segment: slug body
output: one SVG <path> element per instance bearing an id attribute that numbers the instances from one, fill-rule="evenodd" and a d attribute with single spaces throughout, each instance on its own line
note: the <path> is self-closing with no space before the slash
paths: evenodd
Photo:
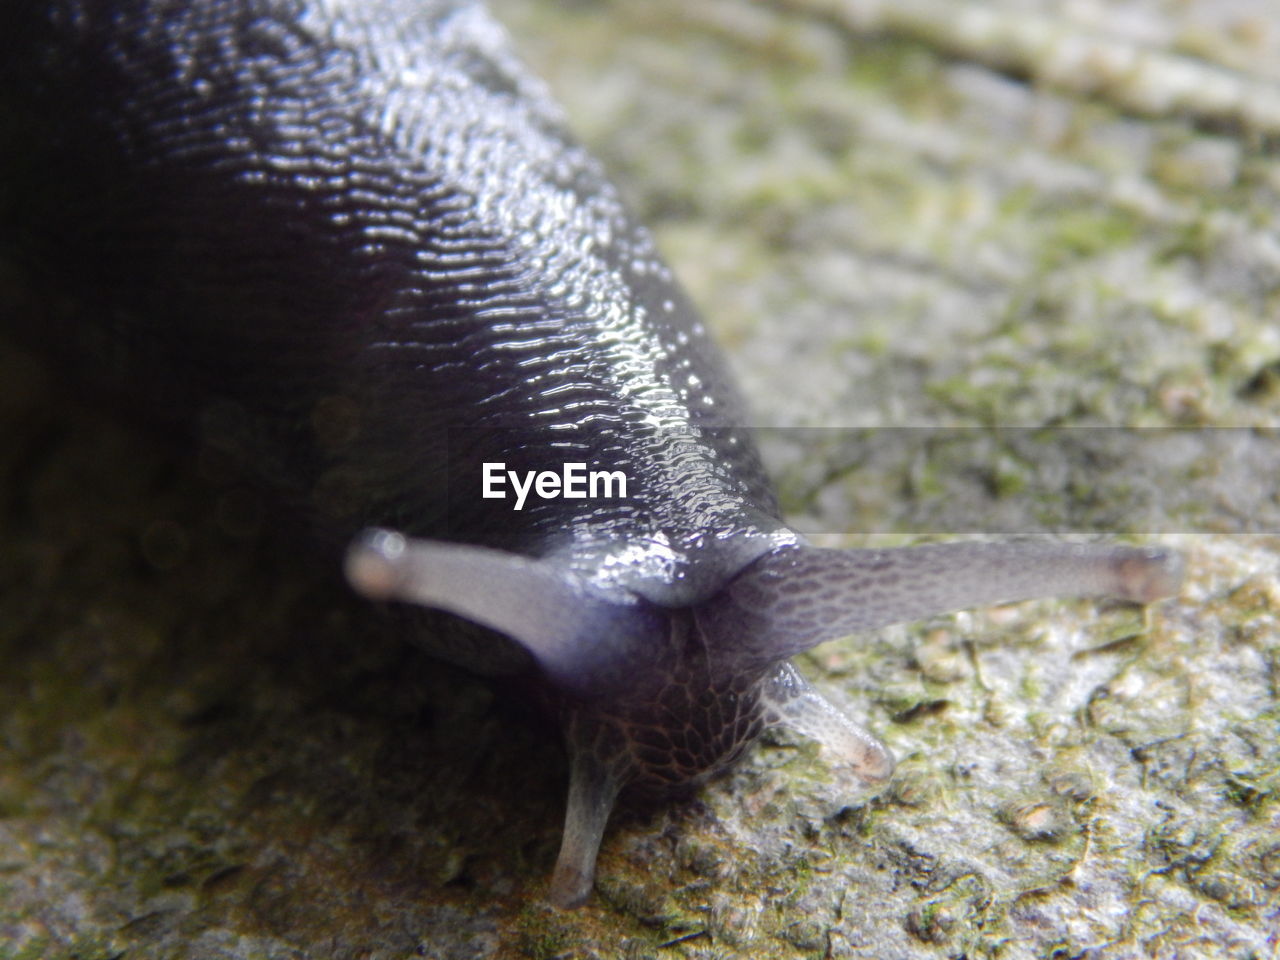
<path id="1" fill-rule="evenodd" d="M 567 134 L 543 87 L 514 60 L 501 31 L 478 5 L 464 0 L 58 0 L 12 12 L 0 50 L 0 172 L 6 184 L 0 257 L 11 276 L 5 321 L 81 374 L 128 391 L 187 425 L 214 423 L 275 491 L 311 515 L 322 550 L 348 541 L 347 576 L 367 596 L 442 608 L 496 632 L 469 632 L 435 651 L 484 673 L 531 669 L 542 676 L 561 714 L 573 763 L 565 835 L 550 894 L 561 905 L 579 904 L 590 892 L 596 852 L 615 793 L 629 782 L 665 787 L 698 781 L 734 761 L 767 723 L 790 722 L 823 737 L 870 782 L 890 775 L 888 750 L 823 702 L 787 663 L 790 656 L 827 639 L 937 612 L 1055 593 L 1109 593 L 1145 602 L 1174 588 L 1177 562 L 1164 552 L 1054 545 L 955 544 L 890 551 L 820 551 L 783 526 L 723 368 L 694 311 L 595 163 Z M 499 462 L 524 473 L 580 462 L 628 477 L 626 498 L 531 498 L 522 510 L 480 496 L 482 465 Z"/>

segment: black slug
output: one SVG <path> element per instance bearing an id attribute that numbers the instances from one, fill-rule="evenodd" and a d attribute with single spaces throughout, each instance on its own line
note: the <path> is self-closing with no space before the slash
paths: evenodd
<path id="1" fill-rule="evenodd" d="M 0 168 L 6 325 L 84 377 L 175 423 L 230 422 L 229 443 L 315 531 L 317 549 L 328 550 L 362 594 L 442 609 L 489 630 L 462 630 L 435 652 L 482 672 L 527 671 L 539 675 L 564 727 L 572 768 L 564 838 L 549 894 L 558 905 L 577 905 L 590 893 L 596 854 L 616 792 L 627 784 L 660 789 L 695 783 L 731 764 L 767 724 L 789 722 L 832 743 L 866 781 L 884 780 L 894 765 L 886 748 L 818 697 L 787 659 L 825 640 L 939 612 L 1050 594 L 1110 594 L 1144 603 L 1176 589 L 1179 561 L 1165 550 L 1047 544 L 945 544 L 895 550 L 837 551 L 814 548 L 783 524 L 722 365 L 693 309 L 594 161 L 568 136 L 542 85 L 523 70 L 485 10 L 463 0 L 55 0 L 15 5 L 0 43 Z"/>

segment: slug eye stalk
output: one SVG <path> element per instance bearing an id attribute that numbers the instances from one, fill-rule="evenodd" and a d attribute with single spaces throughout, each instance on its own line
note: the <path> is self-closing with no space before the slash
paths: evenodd
<path id="1" fill-rule="evenodd" d="M 1168 549 L 1057 542 L 1014 541 L 1010 542 L 960 542 L 878 550 L 824 550 L 805 545 L 784 547 L 767 554 L 732 580 L 700 612 L 713 633 L 732 639 L 742 662 L 775 662 L 831 639 L 960 610 L 1052 596 L 1109 596 L 1142 604 L 1175 594 L 1181 583 L 1183 566 L 1180 555 Z"/>
<path id="2" fill-rule="evenodd" d="M 628 684 L 628 674 L 662 638 L 662 615 L 650 604 L 628 594 L 603 592 L 555 563 L 488 548 L 410 537 L 388 530 L 365 530 L 347 550 L 345 573 L 353 588 L 370 599 L 400 601 L 449 612 L 508 636 L 532 654 L 557 690 L 586 698 L 602 697 Z"/>

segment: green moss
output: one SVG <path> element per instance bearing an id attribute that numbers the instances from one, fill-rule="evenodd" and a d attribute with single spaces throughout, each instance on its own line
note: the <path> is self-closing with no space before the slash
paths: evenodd
<path id="1" fill-rule="evenodd" d="M 933 114 L 945 109 L 950 102 L 946 84 L 939 80 L 943 64 L 928 47 L 909 39 L 882 37 L 873 42 L 855 41 L 851 47 L 847 79 L 852 88 L 891 100 L 900 108 L 914 113 Z"/>
<path id="2" fill-rule="evenodd" d="M 20 949 L 13 948 L 0 943 L 0 960 L 43 960 L 53 955 L 54 945 L 46 938 L 32 938 Z"/>
<path id="3" fill-rule="evenodd" d="M 518 924 L 518 934 L 517 949 L 520 955 L 531 960 L 553 960 L 564 955 L 574 944 L 574 931 L 559 915 L 542 908 L 530 908 L 522 912 Z"/>
<path id="4" fill-rule="evenodd" d="M 1112 207 L 1084 207 L 1041 212 L 1052 214 L 1052 220 L 1042 237 L 1041 262 L 1044 269 L 1050 270 L 1059 268 L 1071 260 L 1087 258 L 1126 247 L 1134 243 L 1139 235 L 1139 227 L 1134 218 Z"/>

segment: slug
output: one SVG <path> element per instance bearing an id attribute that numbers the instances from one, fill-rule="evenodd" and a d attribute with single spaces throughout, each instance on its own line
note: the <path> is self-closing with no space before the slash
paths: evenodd
<path id="1" fill-rule="evenodd" d="M 572 769 L 563 839 L 549 898 L 565 908 L 585 901 L 612 803 L 623 786 L 666 790 L 697 784 L 733 763 L 768 724 L 787 723 L 824 739 L 866 782 L 884 781 L 894 766 L 888 749 L 818 696 L 788 659 L 826 640 L 955 609 L 1054 594 L 1107 594 L 1143 603 L 1171 593 L 1179 581 L 1179 558 L 1164 549 L 1020 543 L 964 543 L 844 552 L 813 547 L 783 523 L 722 363 L 694 309 L 595 161 L 571 138 L 544 87 L 517 62 L 502 31 L 477 3 L 459 0 L 54 0 L 10 9 L 0 51 L 4 295 L 7 327 L 57 357 L 74 375 L 135 399 L 153 417 L 194 429 L 213 420 L 283 503 L 306 518 L 317 548 L 342 563 L 353 588 L 373 599 L 444 610 L 473 625 L 439 637 L 405 621 L 410 638 L 481 673 L 526 672 L 536 677 L 563 726 Z M 567 463 L 627 480 L 626 496 L 526 496 L 520 507 L 481 490 L 560 470 L 560 491 L 573 492 Z"/>

